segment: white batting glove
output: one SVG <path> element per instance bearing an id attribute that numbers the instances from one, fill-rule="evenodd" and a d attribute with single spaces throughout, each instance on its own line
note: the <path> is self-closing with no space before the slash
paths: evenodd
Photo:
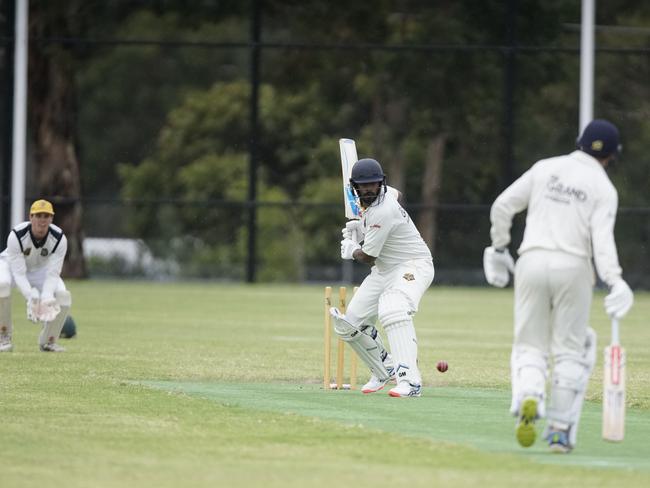
<path id="1" fill-rule="evenodd" d="M 345 260 L 353 260 L 353 254 L 355 250 L 360 249 L 359 243 L 350 239 L 343 239 L 341 242 L 341 258 Z"/>
<path id="2" fill-rule="evenodd" d="M 346 223 L 346 227 L 341 230 L 342 235 L 343 239 L 350 239 L 354 241 L 359 242 L 363 239 L 364 234 L 364 230 L 363 225 L 360 220 L 351 220 Z"/>
<path id="3" fill-rule="evenodd" d="M 632 306 L 634 299 L 632 290 L 622 278 L 611 286 L 610 293 L 605 297 L 604 302 L 606 313 L 611 317 L 619 319 L 626 315 Z"/>
<path id="4" fill-rule="evenodd" d="M 483 258 L 484 273 L 487 281 L 490 285 L 501 288 L 506 286 L 510 280 L 509 273 L 514 273 L 514 261 L 508 250 L 497 251 L 494 247 L 490 246 L 490 247 L 485 248 Z"/>
<path id="5" fill-rule="evenodd" d="M 38 309 L 40 302 L 40 291 L 36 288 L 32 288 L 30 292 L 30 296 L 26 304 L 27 319 L 35 324 L 39 321 L 38 316 Z"/>
<path id="6" fill-rule="evenodd" d="M 39 321 L 46 322 L 50 322 L 56 318 L 60 311 L 60 307 L 54 298 L 51 299 L 43 300 L 42 299 L 37 309 L 37 317 Z"/>

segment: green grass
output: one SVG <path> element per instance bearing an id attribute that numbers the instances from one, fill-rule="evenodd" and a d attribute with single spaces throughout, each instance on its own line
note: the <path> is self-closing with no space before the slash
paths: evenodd
<path id="1" fill-rule="evenodd" d="M 622 324 L 622 340 L 628 351 L 628 430 L 624 444 L 607 444 L 599 439 L 602 362 L 601 357 L 591 380 L 577 449 L 568 456 L 549 455 L 540 441 L 527 451 L 515 445 L 512 419 L 507 415 L 512 312 L 512 290 L 432 288 L 423 299 L 416 321 L 425 388 L 422 399 L 391 399 L 386 396 L 322 390 L 323 287 L 319 286 L 254 286 L 211 284 L 163 284 L 120 282 L 72 282 L 73 314 L 80 336 L 62 343 L 69 349 L 65 354 L 43 354 L 36 350 L 37 327 L 24 320 L 24 303 L 14 300 L 15 352 L 0 356 L 0 487 L 258 486 L 277 487 L 328 486 L 491 486 L 646 486 L 650 478 L 650 356 L 647 352 L 650 330 L 644 322 L 650 313 L 650 295 L 637 293 L 634 309 Z M 599 294 L 594 301 L 592 324 L 599 334 L 599 350 L 608 342 L 609 328 Z M 437 359 L 447 359 L 451 368 L 443 375 L 434 370 Z"/>

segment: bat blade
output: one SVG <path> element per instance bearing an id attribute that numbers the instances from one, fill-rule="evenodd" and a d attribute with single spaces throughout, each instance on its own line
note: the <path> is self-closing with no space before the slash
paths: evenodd
<path id="1" fill-rule="evenodd" d="M 602 438 L 607 441 L 618 442 L 622 441 L 624 437 L 625 425 L 625 365 L 626 358 L 625 349 L 615 342 L 604 349 L 604 375 L 603 408 Z"/>
<path id="2" fill-rule="evenodd" d="M 360 211 L 356 197 L 349 181 L 351 175 L 352 167 L 358 159 L 355 141 L 351 139 L 344 138 L 339 140 L 342 170 L 343 193 L 346 219 L 356 219 L 360 218 Z"/>

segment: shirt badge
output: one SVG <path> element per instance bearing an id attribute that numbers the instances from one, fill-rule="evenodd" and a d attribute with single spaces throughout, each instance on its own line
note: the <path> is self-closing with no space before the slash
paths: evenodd
<path id="1" fill-rule="evenodd" d="M 24 256 L 29 256 L 31 252 L 31 248 L 28 248 L 23 251 Z"/>
<path id="2" fill-rule="evenodd" d="M 48 249 L 44 248 L 43 248 L 40 253 L 43 257 L 48 255 Z"/>
<path id="3" fill-rule="evenodd" d="M 415 279 L 414 275 L 411 273 L 405 273 L 403 276 L 403 278 L 407 281 L 414 281 Z"/>

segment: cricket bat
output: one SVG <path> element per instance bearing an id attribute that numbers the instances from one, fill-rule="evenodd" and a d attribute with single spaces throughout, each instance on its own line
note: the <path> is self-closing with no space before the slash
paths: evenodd
<path id="1" fill-rule="evenodd" d="M 620 345 L 619 336 L 619 326 L 618 319 L 612 317 L 611 328 L 611 344 L 604 349 L 604 376 L 603 409 L 602 438 L 607 441 L 618 442 L 623 441 L 625 426 L 625 368 L 626 360 L 625 349 Z"/>
<path id="2" fill-rule="evenodd" d="M 351 176 L 352 166 L 356 163 L 358 159 L 355 141 L 351 139 L 339 139 L 342 170 L 343 193 L 345 210 L 345 215 L 347 219 L 360 219 L 360 211 L 355 194 L 349 180 Z"/>

